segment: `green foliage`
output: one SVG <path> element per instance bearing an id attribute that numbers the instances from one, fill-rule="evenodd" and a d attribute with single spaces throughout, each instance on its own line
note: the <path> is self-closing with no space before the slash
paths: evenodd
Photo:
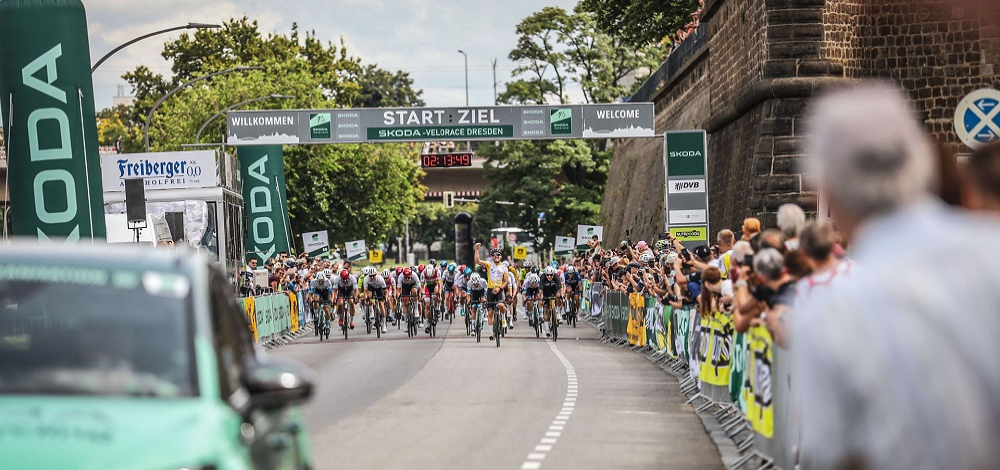
<path id="1" fill-rule="evenodd" d="M 457 204 L 451 208 L 446 208 L 442 203 L 427 203 L 418 205 L 416 216 L 410 221 L 411 241 L 421 243 L 430 246 L 433 242 L 441 241 L 441 248 L 431 254 L 439 259 L 453 259 L 455 254 L 455 246 L 454 239 L 455 229 L 454 218 L 461 212 L 466 212 L 476 217 L 478 205 L 474 204 Z"/>
<path id="2" fill-rule="evenodd" d="M 311 33 L 300 39 L 296 25 L 289 34 L 260 35 L 257 24 L 245 18 L 228 21 L 219 30 L 199 30 L 192 36 L 186 34 L 165 46 L 163 56 L 173 61 L 173 76 L 167 79 L 141 67 L 123 77 L 132 84 L 137 99 L 133 107 L 108 112 L 122 117 L 128 130 L 125 145 L 126 151 L 142 151 L 141 128 L 152 105 L 170 89 L 196 77 L 242 65 L 260 65 L 261 70 L 231 73 L 200 82 L 182 90 L 165 101 L 155 113 L 150 126 L 151 151 L 181 150 L 181 144 L 194 142 L 198 129 L 213 115 L 232 104 L 272 94 L 290 95 L 293 99 L 268 99 L 246 105 L 240 109 L 314 109 L 351 107 L 366 99 L 364 92 L 385 80 L 395 89 L 391 98 L 393 104 L 418 104 L 420 95 L 405 72 L 390 74 L 372 65 L 364 67 L 359 59 L 350 56 L 343 44 L 324 44 Z M 332 244 L 364 239 L 372 246 L 384 240 L 413 214 L 426 189 L 419 184 L 422 173 L 418 165 L 419 146 L 404 144 L 340 144 L 321 146 L 286 146 L 284 152 L 289 215 L 293 233 L 329 229 Z M 220 116 L 208 124 L 200 142 L 220 142 L 224 140 L 225 118 Z"/>
<path id="3" fill-rule="evenodd" d="M 699 8 L 699 0 L 581 0 L 578 8 L 592 14 L 599 28 L 606 33 L 621 39 L 624 43 L 634 47 L 640 47 L 648 45 L 669 43 L 672 35 L 691 20 L 691 14 Z"/>
<path id="4" fill-rule="evenodd" d="M 420 97 L 423 91 L 412 89 L 413 81 L 407 72 L 399 71 L 393 74 L 374 65 L 367 65 L 359 79 L 360 90 L 354 103 L 356 107 L 372 108 L 377 107 L 420 107 L 426 105 Z"/>

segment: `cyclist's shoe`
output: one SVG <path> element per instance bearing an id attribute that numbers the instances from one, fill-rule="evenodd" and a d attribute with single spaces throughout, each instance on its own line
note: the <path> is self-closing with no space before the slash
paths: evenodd
<path id="1" fill-rule="evenodd" d="M 489 337 L 490 342 L 491 341 L 494 340 L 494 336 L 491 334 Z"/>
<path id="2" fill-rule="evenodd" d="M 343 326 L 344 321 L 342 317 L 338 319 L 338 326 Z"/>
<path id="3" fill-rule="evenodd" d="M 383 325 L 382 328 L 382 333 L 385 334 L 387 333 L 387 329 L 385 325 Z"/>
<path id="4" fill-rule="evenodd" d="M 534 323 L 532 319 L 530 317 L 528 318 L 529 326 L 533 328 L 534 327 Z"/>
<path id="5" fill-rule="evenodd" d="M 546 337 L 551 337 L 551 332 L 546 332 Z"/>
<path id="6" fill-rule="evenodd" d="M 430 327 L 426 327 L 424 330 L 425 334 L 429 334 L 430 332 Z"/>
<path id="7" fill-rule="evenodd" d="M 349 325 L 350 329 L 352 329 L 352 331 L 355 327 L 353 320 Z"/>

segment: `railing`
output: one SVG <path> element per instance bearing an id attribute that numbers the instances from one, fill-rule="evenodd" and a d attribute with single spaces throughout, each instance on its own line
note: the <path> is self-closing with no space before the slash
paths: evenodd
<path id="1" fill-rule="evenodd" d="M 303 325 L 304 311 L 299 300 L 303 296 L 302 292 L 281 292 L 250 297 L 239 298 L 238 302 L 243 310 L 246 322 L 252 333 L 257 344 L 264 344 L 288 335 L 296 333 Z"/>
<path id="2" fill-rule="evenodd" d="M 707 45 L 707 23 L 702 23 L 682 42 L 672 51 L 661 65 L 627 101 L 632 102 L 648 102 L 653 100 L 658 92 L 670 78 L 682 68 L 687 61 L 692 57 L 703 47 Z"/>

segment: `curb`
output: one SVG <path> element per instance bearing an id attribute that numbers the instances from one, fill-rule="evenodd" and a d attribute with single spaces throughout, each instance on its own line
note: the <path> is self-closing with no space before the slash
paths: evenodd
<path id="1" fill-rule="evenodd" d="M 756 454 L 752 446 L 740 453 L 740 444 L 735 438 L 740 437 L 741 431 L 732 436 L 727 432 L 717 415 L 709 410 L 703 410 L 692 404 L 700 395 L 696 389 L 686 392 L 682 389 L 681 393 L 689 399 L 688 404 L 694 408 L 695 413 L 700 419 L 706 432 L 718 448 L 723 464 L 727 470 L 733 470 L 744 467 L 751 463 L 756 464 L 746 468 L 759 468 L 769 462 Z M 647 347 L 633 347 L 627 343 L 621 344 L 614 342 L 609 342 L 604 330 L 600 317 L 591 317 L 584 322 L 602 333 L 602 342 L 625 349 L 629 349 L 640 354 L 676 380 L 679 386 L 688 378 L 684 372 L 679 372 L 669 366 L 669 356 L 662 354 Z M 749 438 L 752 443 L 753 435 L 751 431 Z M 746 442 L 746 436 L 742 442 Z"/>

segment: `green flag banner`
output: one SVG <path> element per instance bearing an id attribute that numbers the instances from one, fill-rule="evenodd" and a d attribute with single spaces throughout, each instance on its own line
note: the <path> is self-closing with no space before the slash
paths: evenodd
<path id="1" fill-rule="evenodd" d="M 65 238 L 67 243 L 76 243 L 82 238 L 103 238 L 105 234 L 101 177 L 85 8 L 80 0 L 0 0 L 0 103 L 8 152 L 9 188 L 13 234 L 43 239 Z"/>
<path id="2" fill-rule="evenodd" d="M 261 262 L 276 255 L 280 251 L 290 252 L 290 237 L 287 231 L 287 206 L 282 149 L 280 145 L 250 146 L 239 147 L 237 151 L 240 164 L 243 187 L 243 194 L 248 220 L 246 240 L 247 254 L 257 257 Z"/>

